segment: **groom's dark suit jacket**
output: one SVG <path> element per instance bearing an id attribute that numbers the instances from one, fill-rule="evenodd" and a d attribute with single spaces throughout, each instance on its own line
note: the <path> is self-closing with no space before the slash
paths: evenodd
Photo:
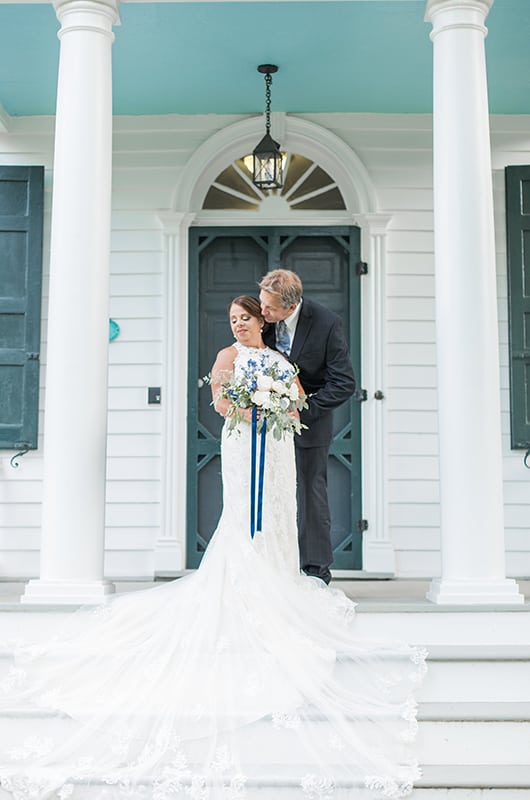
<path id="1" fill-rule="evenodd" d="M 301 420 L 309 428 L 294 439 L 298 447 L 310 447 L 329 446 L 332 436 L 332 410 L 350 397 L 355 389 L 355 379 L 340 319 L 336 314 L 320 304 L 304 298 L 302 304 L 292 345 L 289 360 L 300 368 L 299 378 L 308 397 L 309 408 L 301 413 Z M 268 346 L 275 348 L 275 327 L 272 323 L 262 337 Z"/>

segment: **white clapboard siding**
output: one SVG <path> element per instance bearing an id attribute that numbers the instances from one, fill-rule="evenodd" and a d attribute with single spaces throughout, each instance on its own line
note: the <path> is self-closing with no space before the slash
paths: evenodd
<path id="1" fill-rule="evenodd" d="M 389 435 L 388 490 L 389 523 L 396 554 L 397 571 L 401 576 L 434 575 L 439 573 L 439 508 L 435 331 L 434 312 L 434 271 L 432 193 L 429 188 L 413 195 L 408 190 L 403 199 L 394 190 L 389 196 L 393 203 L 386 208 L 393 215 L 388 238 L 386 297 L 387 309 L 387 419 Z M 431 130 L 418 133 L 423 147 L 430 148 Z M 411 204 L 411 198 L 426 198 L 427 194 L 431 199 L 426 207 Z M 421 151 L 420 161 L 425 169 L 425 150 Z"/>
<path id="2" fill-rule="evenodd" d="M 427 454 L 437 454 L 438 450 L 438 434 L 410 433 L 401 432 L 403 433 L 393 433 L 388 436 L 388 444 L 389 452 L 396 455 L 417 456 L 423 456 Z"/>
<path id="3" fill-rule="evenodd" d="M 110 314 L 120 327 L 119 337 L 109 344 L 109 393 L 105 557 L 104 564 L 105 574 L 112 577 L 148 576 L 153 574 L 153 555 L 160 524 L 160 482 L 161 408 L 147 405 L 148 386 L 161 386 L 162 340 L 162 245 L 159 227 L 154 212 L 149 208 L 125 211 L 114 208 L 112 218 L 112 242 L 110 294 Z M 124 148 L 129 134 L 114 138 L 116 146 Z M 129 142 L 129 156 L 137 150 L 135 143 Z M 143 138 L 140 134 L 135 140 L 139 143 Z M 118 159 L 114 164 L 119 168 L 121 163 Z"/>

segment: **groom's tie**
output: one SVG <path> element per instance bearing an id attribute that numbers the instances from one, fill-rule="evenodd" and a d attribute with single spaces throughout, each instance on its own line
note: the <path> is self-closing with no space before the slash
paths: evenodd
<path id="1" fill-rule="evenodd" d="M 287 326 L 284 320 L 282 320 L 276 323 L 276 346 L 278 350 L 288 356 L 290 351 L 290 338 Z"/>

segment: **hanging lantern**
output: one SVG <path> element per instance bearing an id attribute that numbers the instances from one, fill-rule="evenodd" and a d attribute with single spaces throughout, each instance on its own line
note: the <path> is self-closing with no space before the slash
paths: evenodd
<path id="1" fill-rule="evenodd" d="M 253 151 L 253 182 L 258 188 L 266 190 L 283 187 L 283 159 L 279 143 L 273 140 L 270 134 L 270 116 L 272 75 L 278 71 L 277 65 L 264 64 L 257 67 L 259 73 L 265 74 L 266 94 L 266 131 L 265 135 Z"/>

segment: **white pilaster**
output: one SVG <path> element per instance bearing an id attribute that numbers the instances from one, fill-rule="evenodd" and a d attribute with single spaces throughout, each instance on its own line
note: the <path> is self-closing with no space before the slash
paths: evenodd
<path id="1" fill-rule="evenodd" d="M 187 477 L 186 466 L 187 430 L 188 320 L 188 231 L 195 215 L 190 213 L 160 212 L 159 219 L 162 226 L 164 238 L 164 375 L 162 390 L 162 406 L 163 416 L 162 439 L 163 444 L 162 461 L 162 519 L 160 533 L 155 546 L 155 570 L 157 574 L 179 571 L 185 569 Z"/>
<path id="2" fill-rule="evenodd" d="M 30 582 L 21 601 L 25 603 L 100 603 L 115 587 L 103 579 L 106 435 L 107 411 L 108 314 L 112 147 L 111 47 L 113 39 L 112 26 L 118 19 L 116 0 L 58 0 L 54 6 L 61 25 L 55 140 L 50 267 L 50 283 L 44 441 L 44 472 L 41 577 Z"/>
<path id="3" fill-rule="evenodd" d="M 516 604 L 524 601 L 515 582 L 505 578 L 503 518 L 499 357 L 497 322 L 494 229 L 489 124 L 484 40 L 486 29 L 483 22 L 494 0 L 428 0 L 425 20 L 431 21 L 434 52 L 434 202 L 436 312 L 439 414 L 442 577 L 434 581 L 426 597 L 439 604 Z"/>
<path id="4" fill-rule="evenodd" d="M 363 535 L 363 572 L 395 575 L 395 554 L 389 531 L 387 505 L 387 461 L 388 463 L 385 396 L 386 379 L 385 369 L 386 317 L 386 242 L 387 228 L 391 218 L 386 214 L 372 213 L 355 216 L 355 220 L 362 227 L 362 251 L 367 262 L 369 271 L 367 277 L 362 279 L 362 358 L 363 372 L 362 379 L 358 376 L 359 385 L 367 389 L 368 397 L 362 408 L 362 445 L 363 515 L 368 521 L 368 529 Z M 383 399 L 374 398 L 377 391 L 383 392 Z"/>

